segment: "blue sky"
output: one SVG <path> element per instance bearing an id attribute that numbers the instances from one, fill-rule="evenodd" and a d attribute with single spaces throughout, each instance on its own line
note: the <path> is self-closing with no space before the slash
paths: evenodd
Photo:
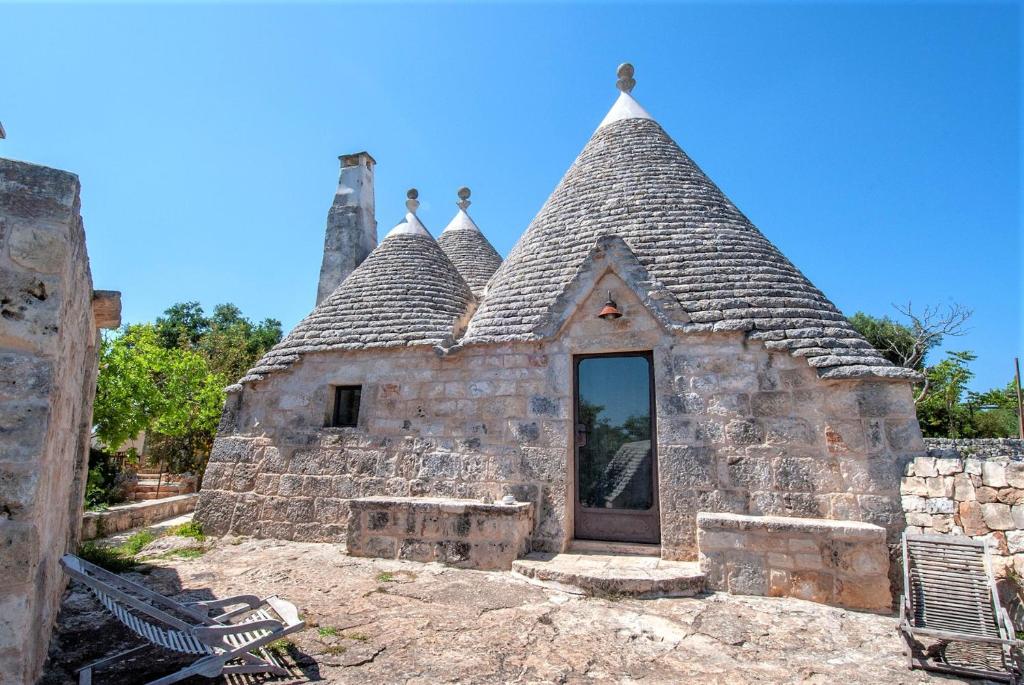
<path id="1" fill-rule="evenodd" d="M 123 290 L 125 321 L 149 321 L 175 301 L 234 302 L 251 318 L 276 317 L 289 327 L 310 310 L 315 296 L 326 215 L 337 180 L 337 154 L 366 149 L 377 159 L 377 216 L 382 231 L 400 220 L 406 188 L 420 188 L 421 219 L 436 235 L 455 211 L 456 189 L 465 183 L 473 189 L 472 215 L 501 253 L 507 253 L 615 100 L 614 67 L 626 59 L 636 64 L 636 97 L 739 206 L 844 312 L 892 313 L 891 304 L 959 302 L 975 310 L 970 333 L 947 346 L 978 353 L 976 389 L 1006 383 L 1021 345 L 1020 8 L 1017 4 L 561 4 L 506 5 L 6 5 L 0 6 L 0 119 L 8 130 L 0 155 L 72 170 L 81 176 L 88 243 L 96 287 Z"/>

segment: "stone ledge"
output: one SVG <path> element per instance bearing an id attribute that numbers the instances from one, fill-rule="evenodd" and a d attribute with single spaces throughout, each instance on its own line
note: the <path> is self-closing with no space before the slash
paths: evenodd
<path id="1" fill-rule="evenodd" d="M 83 515 L 81 540 L 89 540 L 138 527 L 145 526 L 170 518 L 191 512 L 195 509 L 199 496 L 196 492 L 157 500 L 149 500 L 116 506 L 101 512 L 87 512 Z"/>
<path id="2" fill-rule="evenodd" d="M 499 503 L 484 503 L 478 500 L 447 498 L 415 497 L 388 497 L 375 496 L 349 499 L 350 509 L 365 509 L 398 506 L 421 511 L 435 510 L 442 513 L 459 514 L 482 514 L 494 516 L 519 516 L 533 508 L 530 502 L 517 502 L 508 505 Z"/>
<path id="3" fill-rule="evenodd" d="M 872 540 L 885 543 L 886 530 L 878 525 L 855 521 L 844 521 L 810 518 L 770 516 L 756 516 L 722 513 L 702 513 L 697 514 L 697 527 L 706 531 L 721 530 L 756 531 L 821 535 L 848 540 Z"/>

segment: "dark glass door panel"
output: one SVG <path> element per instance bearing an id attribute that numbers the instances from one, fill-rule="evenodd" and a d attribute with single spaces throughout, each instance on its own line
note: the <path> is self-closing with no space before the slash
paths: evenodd
<path id="1" fill-rule="evenodd" d="M 583 538 L 643 542 L 660 541 L 656 483 L 656 454 L 654 438 L 652 367 L 650 355 L 643 353 L 577 357 L 575 364 L 575 410 L 576 498 L 575 503 L 576 537 Z"/>

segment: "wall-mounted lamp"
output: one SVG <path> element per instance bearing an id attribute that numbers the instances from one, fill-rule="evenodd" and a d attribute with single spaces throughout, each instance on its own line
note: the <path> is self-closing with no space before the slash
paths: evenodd
<path id="1" fill-rule="evenodd" d="M 614 320 L 622 317 L 622 313 L 617 307 L 616 303 L 612 298 L 610 290 L 608 293 L 608 299 L 604 306 L 598 315 L 598 317 L 606 320 Z"/>

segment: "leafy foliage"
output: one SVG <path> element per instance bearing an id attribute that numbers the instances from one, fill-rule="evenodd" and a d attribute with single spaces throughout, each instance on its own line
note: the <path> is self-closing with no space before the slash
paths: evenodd
<path id="1" fill-rule="evenodd" d="M 225 386 L 243 375 L 261 355 L 281 339 L 281 322 L 269 318 L 255 325 L 233 304 L 218 304 L 209 318 L 197 302 L 174 303 L 154 324 L 127 325 L 116 334 L 105 338 L 102 345 L 94 417 L 97 438 L 112 451 L 143 431 L 147 432 L 146 448 L 148 460 L 162 463 L 172 474 L 191 471 L 201 474 L 209 454 L 223 405 Z"/>
<path id="2" fill-rule="evenodd" d="M 895 321 L 887 316 L 875 317 L 862 312 L 857 312 L 850 318 L 850 322 L 857 331 L 862 335 L 884 356 L 891 362 L 899 366 L 903 366 L 906 359 L 912 356 L 915 345 L 915 335 L 910 327 Z M 923 370 L 924 356 L 917 363 L 913 368 L 919 371 Z M 936 342 L 930 346 L 935 347 Z"/>
<path id="3" fill-rule="evenodd" d="M 205 359 L 198 353 L 182 348 L 166 349 L 159 344 L 160 338 L 154 325 L 127 325 L 117 336 L 105 339 L 102 344 L 94 414 L 95 433 L 102 443 L 115 450 L 143 430 L 157 446 L 166 441 L 184 447 L 187 462 L 195 452 L 208 452 L 223 404 L 224 378 L 210 371 Z M 179 467 L 187 464 L 169 461 Z"/>
<path id="4" fill-rule="evenodd" d="M 203 309 L 197 302 L 176 303 L 166 310 L 164 317 L 157 318 L 156 327 L 161 345 L 167 349 L 178 348 L 197 350 L 206 358 L 212 372 L 221 374 L 230 381 L 240 378 L 257 359 L 281 339 L 282 333 L 280 320 L 268 319 L 256 324 L 244 317 L 238 307 L 229 303 L 217 305 L 209 317 L 205 316 Z"/>
<path id="5" fill-rule="evenodd" d="M 89 464 L 85 493 L 85 507 L 90 510 L 101 510 L 112 504 L 115 504 L 124 500 L 123 484 L 120 479 L 121 474 L 118 466 L 110 455 L 99 449 L 90 449 Z"/>

